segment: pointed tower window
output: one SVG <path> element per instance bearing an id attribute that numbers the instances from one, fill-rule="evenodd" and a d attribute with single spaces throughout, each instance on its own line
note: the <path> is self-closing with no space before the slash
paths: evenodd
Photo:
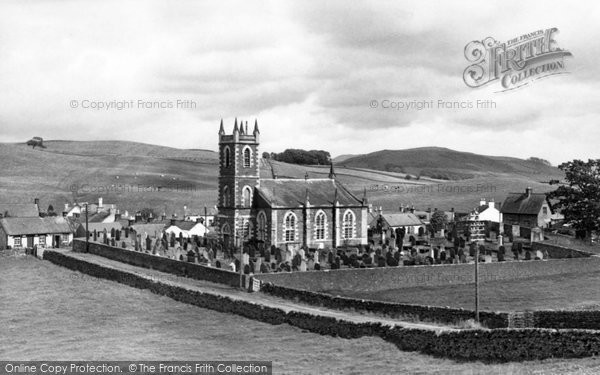
<path id="1" fill-rule="evenodd" d="M 249 168 L 251 165 L 251 154 L 250 147 L 249 149 L 248 147 L 244 149 L 243 159 L 243 163 L 244 167 Z"/>
<path id="2" fill-rule="evenodd" d="M 225 167 L 230 167 L 231 163 L 230 156 L 230 151 L 229 147 L 226 147 L 224 150 L 224 157 Z"/>
<path id="3" fill-rule="evenodd" d="M 247 186 L 246 185 L 243 189 L 242 196 L 242 206 L 245 207 L 250 207 L 251 203 L 251 199 L 252 195 L 251 188 Z"/>

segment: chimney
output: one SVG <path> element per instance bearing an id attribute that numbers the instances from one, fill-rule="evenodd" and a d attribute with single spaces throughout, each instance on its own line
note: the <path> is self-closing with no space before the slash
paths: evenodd
<path id="1" fill-rule="evenodd" d="M 481 198 L 479 204 L 479 206 L 485 206 L 487 203 L 485 198 Z"/>
<path id="2" fill-rule="evenodd" d="M 405 208 L 403 204 L 401 204 L 399 208 L 399 210 L 402 214 L 403 213 L 405 212 Z"/>
<path id="3" fill-rule="evenodd" d="M 135 214 L 135 221 L 136 223 L 141 221 L 142 218 L 140 210 L 139 212 L 138 210 Z"/>
<path id="4" fill-rule="evenodd" d="M 488 202 L 488 206 L 491 208 L 495 208 L 495 201 L 492 199 L 491 198 Z"/>
<path id="5" fill-rule="evenodd" d="M 121 215 L 119 210 L 117 209 L 115 213 L 115 221 L 119 220 L 121 219 Z"/>
<path id="6" fill-rule="evenodd" d="M 161 221 L 166 221 L 166 216 L 167 218 L 166 212 L 162 212 L 164 213 L 161 215 Z"/>
<path id="7" fill-rule="evenodd" d="M 177 219 L 175 215 L 173 215 L 170 220 L 170 224 L 171 226 L 175 226 L 176 225 L 176 221 Z"/>
<path id="8" fill-rule="evenodd" d="M 450 210 L 450 212 L 454 212 L 455 210 L 453 206 Z"/>
<path id="9" fill-rule="evenodd" d="M 98 199 L 98 207 L 101 208 L 103 207 L 103 199 L 104 198 L 100 197 Z"/>
<path id="10" fill-rule="evenodd" d="M 410 209 L 410 212 L 414 214 L 415 208 L 413 204 Z"/>
<path id="11" fill-rule="evenodd" d="M 528 197 L 530 197 L 532 193 L 532 189 L 531 187 L 527 187 L 525 191 L 525 195 Z"/>
<path id="12" fill-rule="evenodd" d="M 34 204 L 38 205 L 39 207 L 39 198 L 34 198 Z"/>
<path id="13" fill-rule="evenodd" d="M 69 207 L 69 204 L 67 203 L 65 203 L 64 207 L 64 211 L 68 211 Z"/>
<path id="14" fill-rule="evenodd" d="M 152 222 L 154 218 L 151 212 L 150 212 L 148 216 L 147 221 L 148 223 Z"/>

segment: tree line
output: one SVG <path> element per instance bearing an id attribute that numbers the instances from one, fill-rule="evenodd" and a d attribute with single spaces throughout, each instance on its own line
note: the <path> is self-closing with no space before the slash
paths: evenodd
<path id="1" fill-rule="evenodd" d="M 287 163 L 305 165 L 326 165 L 331 163 L 331 157 L 329 151 L 319 150 L 308 150 L 310 151 L 299 149 L 287 149 L 280 153 L 272 153 L 264 152 L 262 156 L 266 159 L 270 159 Z"/>

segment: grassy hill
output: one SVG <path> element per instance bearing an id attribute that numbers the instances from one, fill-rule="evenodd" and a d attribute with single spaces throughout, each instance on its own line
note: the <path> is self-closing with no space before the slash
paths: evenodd
<path id="1" fill-rule="evenodd" d="M 509 174 L 527 176 L 540 176 L 544 178 L 552 176 L 560 176 L 561 172 L 556 168 L 537 162 L 515 158 L 488 156 L 456 151 L 445 148 L 431 147 L 425 147 L 403 150 L 384 150 L 368 154 L 355 156 L 344 160 L 340 163 L 344 166 L 366 168 L 384 171 L 404 172 L 416 176 L 426 176 L 434 178 L 450 180 L 463 180 L 487 174 Z"/>
<path id="2" fill-rule="evenodd" d="M 213 207 L 217 201 L 218 156 L 213 150 L 186 150 L 124 141 L 45 141 L 46 149 L 33 149 L 23 144 L 0 143 L 0 202 L 32 202 L 37 196 L 44 211 L 50 203 L 60 212 L 65 203 L 97 201 L 98 197 L 103 197 L 105 203 L 115 203 L 122 210 L 134 211 L 148 206 L 160 212 L 183 214 L 183 207 L 187 206 L 187 213 L 201 212 L 204 206 Z M 360 198 L 366 189 L 369 202 L 388 211 L 396 211 L 401 204 L 412 204 L 419 208 L 455 209 L 465 211 L 477 206 L 480 198 L 493 198 L 500 203 L 508 192 L 521 191 L 529 185 L 536 191 L 546 191 L 551 188 L 545 182 L 552 178 L 562 178 L 559 170 L 519 159 L 491 157 L 433 148 L 398 151 L 380 151 L 380 158 L 390 160 L 394 154 L 409 174 L 416 175 L 416 171 L 428 168 L 436 170 L 453 171 L 463 178 L 450 181 L 423 176 L 419 179 L 406 180 L 406 173 L 394 171 L 376 170 L 381 164 L 372 154 L 350 158 L 335 167 L 336 178 Z M 271 178 L 274 174 L 280 178 L 325 178 L 329 175 L 329 166 L 300 166 L 264 159 L 261 164 L 261 178 Z"/>

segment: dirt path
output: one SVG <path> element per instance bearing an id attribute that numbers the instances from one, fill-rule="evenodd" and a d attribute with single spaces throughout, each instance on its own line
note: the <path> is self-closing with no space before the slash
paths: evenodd
<path id="1" fill-rule="evenodd" d="M 411 328 L 433 330 L 438 332 L 456 330 L 455 328 L 432 324 L 407 322 L 384 317 L 347 311 L 341 311 L 307 305 L 261 293 L 249 293 L 245 291 L 224 285 L 201 280 L 186 278 L 155 270 L 143 268 L 108 259 L 100 256 L 83 253 L 79 253 L 68 250 L 54 250 L 73 258 L 115 269 L 149 279 L 159 281 L 166 284 L 188 288 L 204 293 L 225 296 L 235 300 L 241 300 L 247 302 L 280 309 L 287 312 L 294 311 L 308 313 L 325 317 L 331 317 L 341 320 L 360 323 L 372 322 L 390 326 L 397 326 L 405 328 Z"/>

